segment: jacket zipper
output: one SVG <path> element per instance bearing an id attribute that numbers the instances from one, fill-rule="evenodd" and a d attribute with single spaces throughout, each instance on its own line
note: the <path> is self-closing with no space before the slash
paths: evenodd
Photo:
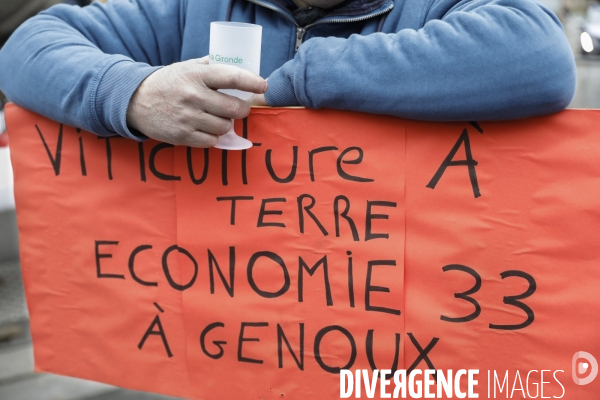
<path id="1" fill-rule="evenodd" d="M 351 18 L 326 19 L 315 22 L 304 27 L 300 27 L 294 19 L 287 13 L 275 6 L 266 2 L 259 0 L 247 0 L 247 1 L 274 11 L 283 16 L 296 26 L 296 38 L 295 51 L 297 51 L 302 43 L 307 29 L 317 25 L 332 23 L 347 23 L 363 21 L 372 18 L 385 14 L 393 9 L 394 5 L 390 4 L 387 8 L 378 12 L 359 17 Z"/>
<path id="2" fill-rule="evenodd" d="M 297 52 L 299 48 L 303 41 L 304 36 L 306 32 L 306 28 L 304 28 L 297 26 L 296 31 L 296 38 L 295 51 Z"/>

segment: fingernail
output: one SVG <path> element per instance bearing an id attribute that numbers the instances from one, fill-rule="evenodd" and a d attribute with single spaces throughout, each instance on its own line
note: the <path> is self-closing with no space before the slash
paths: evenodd
<path id="1" fill-rule="evenodd" d="M 263 93 L 265 93 L 268 89 L 268 83 L 265 81 L 263 85 L 262 92 Z"/>

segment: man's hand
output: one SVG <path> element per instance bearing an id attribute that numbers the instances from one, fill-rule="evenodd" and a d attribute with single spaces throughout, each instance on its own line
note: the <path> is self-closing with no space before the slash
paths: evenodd
<path id="1" fill-rule="evenodd" d="M 211 147 L 216 144 L 218 136 L 226 133 L 231 129 L 232 120 L 246 117 L 250 111 L 250 103 L 216 91 L 220 89 L 236 89 L 257 94 L 265 93 L 268 85 L 262 77 L 237 67 L 226 65 L 208 65 L 207 57 L 173 64 L 158 70 L 147 77 L 138 88 L 132 97 L 127 112 L 127 125 L 153 139 L 177 145 L 196 147 Z"/>

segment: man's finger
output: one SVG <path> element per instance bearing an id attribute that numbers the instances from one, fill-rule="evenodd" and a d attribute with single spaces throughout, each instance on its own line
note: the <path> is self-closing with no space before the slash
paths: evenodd
<path id="1" fill-rule="evenodd" d="M 199 112 L 194 114 L 191 121 L 189 121 L 189 125 L 194 129 L 201 132 L 205 132 L 210 134 L 219 136 L 225 134 L 230 130 L 232 126 L 232 122 L 231 118 L 224 118 L 206 113 Z"/>
<path id="2" fill-rule="evenodd" d="M 207 96 L 205 98 L 199 106 L 207 113 L 211 114 L 214 116 L 230 119 L 239 119 L 247 117 L 250 112 L 250 106 L 247 102 L 232 96 L 227 95 L 219 92 L 213 91 Z"/>
<path id="3" fill-rule="evenodd" d="M 260 94 L 265 93 L 267 89 L 267 82 L 259 76 L 251 72 L 235 66 L 218 64 L 217 65 L 213 65 L 203 66 L 199 71 L 200 77 L 207 86 L 215 90 L 222 89 L 235 89 Z"/>
<path id="4" fill-rule="evenodd" d="M 196 131 L 183 135 L 178 135 L 176 140 L 171 144 L 179 146 L 185 146 L 203 148 L 213 147 L 217 142 L 219 136 L 215 135 L 201 131 Z"/>

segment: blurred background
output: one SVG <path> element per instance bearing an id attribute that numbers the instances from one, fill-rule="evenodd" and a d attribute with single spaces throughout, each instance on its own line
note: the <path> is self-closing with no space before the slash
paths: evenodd
<path id="1" fill-rule="evenodd" d="M 7 135 L 2 135 L 5 129 L 2 107 L 6 100 L 0 92 L 0 400 L 73 400 L 77 399 L 98 400 L 163 400 L 175 398 L 121 389 L 98 383 L 49 374 L 33 374 L 33 351 L 29 330 L 29 323 L 19 264 L 18 241 L 13 193 L 13 181 Z M 588 0 L 536 0 L 556 14 L 561 20 L 575 56 L 578 78 L 576 94 L 569 108 L 600 108 L 600 3 Z M 90 2 L 85 0 L 32 0 L 0 0 L 0 47 L 4 43 L 12 31 L 26 18 L 54 4 L 62 2 L 80 5 Z"/>

